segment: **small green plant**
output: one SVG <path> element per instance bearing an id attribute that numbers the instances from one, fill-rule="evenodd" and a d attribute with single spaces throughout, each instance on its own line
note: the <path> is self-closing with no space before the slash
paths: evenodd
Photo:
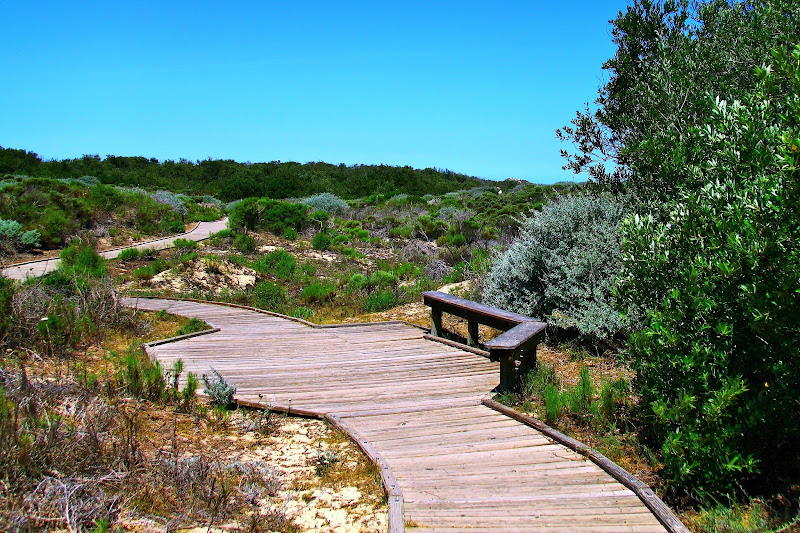
<path id="1" fill-rule="evenodd" d="M 310 303 L 320 301 L 331 300 L 336 293 L 336 286 L 331 282 L 317 280 L 312 283 L 303 289 L 302 294 L 303 299 Z"/>
<path id="2" fill-rule="evenodd" d="M 376 287 L 392 287 L 396 285 L 398 281 L 396 276 L 392 272 L 383 270 L 377 270 L 370 278 L 370 284 Z"/>
<path id="3" fill-rule="evenodd" d="M 562 396 L 556 385 L 552 384 L 548 384 L 545 389 L 544 394 L 545 418 L 545 422 L 551 425 L 557 422 L 561 415 L 563 408 Z"/>
<path id="4" fill-rule="evenodd" d="M 89 277 L 103 277 L 106 273 L 105 260 L 97 253 L 92 246 L 81 242 L 77 242 L 62 250 L 60 255 L 61 261 L 61 267 L 65 272 L 72 273 Z"/>
<path id="5" fill-rule="evenodd" d="M 186 384 L 180 394 L 179 405 L 179 409 L 185 412 L 191 411 L 196 399 L 196 392 L 199 386 L 199 381 L 195 373 L 189 372 L 187 376 Z"/>
<path id="6" fill-rule="evenodd" d="M 211 328 L 208 324 L 199 318 L 193 317 L 185 324 L 181 327 L 177 329 L 174 336 L 179 336 L 206 330 Z"/>
<path id="7" fill-rule="evenodd" d="M 302 319 L 307 320 L 313 317 L 313 310 L 310 308 L 301 306 L 295 308 L 290 312 L 290 316 Z"/>
<path id="8" fill-rule="evenodd" d="M 204 386 L 203 392 L 209 397 L 212 405 L 219 406 L 229 406 L 233 403 L 233 399 L 237 389 L 236 386 L 229 382 L 216 370 L 212 366 L 211 371 L 213 375 L 210 377 L 204 373 L 202 379 Z"/>
<path id="9" fill-rule="evenodd" d="M 255 238 L 248 234 L 244 233 L 237 233 L 233 240 L 233 247 L 238 250 L 245 253 L 251 252 L 255 250 L 257 246 L 257 242 Z"/>
<path id="10" fill-rule="evenodd" d="M 341 461 L 341 456 L 336 451 L 331 449 L 323 450 L 321 442 L 319 442 L 317 449 L 317 455 L 315 463 L 315 469 L 317 476 L 324 476 L 333 466 Z"/>
<path id="11" fill-rule="evenodd" d="M 348 290 L 355 292 L 360 291 L 366 288 L 368 284 L 369 280 L 365 275 L 358 273 L 354 273 L 351 277 L 348 283 Z"/>
<path id="12" fill-rule="evenodd" d="M 141 254 L 138 248 L 127 248 L 120 251 L 117 257 L 118 261 L 122 263 L 129 261 L 135 260 L 140 258 Z"/>
<path id="13" fill-rule="evenodd" d="M 324 251 L 328 250 L 332 243 L 331 237 L 328 233 L 323 231 L 316 234 L 312 239 L 312 247 L 317 250 Z"/>
<path id="14" fill-rule="evenodd" d="M 271 252 L 260 258 L 252 264 L 253 269 L 262 274 L 271 274 L 281 279 L 289 279 L 293 276 L 296 269 L 296 261 L 293 255 L 283 249 L 279 249 Z"/>
<path id="15" fill-rule="evenodd" d="M 299 236 L 298 231 L 294 228 L 290 228 L 292 227 L 286 229 L 283 236 L 285 240 L 293 241 L 297 240 Z"/>
<path id="16" fill-rule="evenodd" d="M 365 306 L 367 311 L 374 312 L 382 311 L 399 305 L 399 299 L 392 291 L 377 291 L 369 296 Z"/>
<path id="17" fill-rule="evenodd" d="M 182 238 L 178 238 L 173 241 L 173 247 L 181 254 L 185 253 L 198 247 L 198 243 L 195 241 Z"/>
<path id="18" fill-rule="evenodd" d="M 256 307 L 263 309 L 271 310 L 280 312 L 285 306 L 287 302 L 286 292 L 285 288 L 268 281 L 264 281 L 256 285 L 253 291 L 253 299 Z"/>

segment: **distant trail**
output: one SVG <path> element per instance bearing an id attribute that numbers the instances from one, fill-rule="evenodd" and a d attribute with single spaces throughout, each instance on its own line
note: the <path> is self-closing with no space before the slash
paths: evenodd
<path id="1" fill-rule="evenodd" d="M 211 234 L 227 228 L 228 224 L 228 217 L 221 220 L 212 222 L 201 222 L 191 231 L 162 238 L 138 243 L 132 245 L 101 251 L 100 255 L 107 259 L 114 259 L 124 250 L 129 248 L 144 249 L 163 249 L 172 247 L 175 240 L 179 238 L 196 241 L 207 239 Z M 2 273 L 4 277 L 21 281 L 30 277 L 38 277 L 57 269 L 61 260 L 57 258 L 50 258 L 20 263 L 3 268 Z"/>
<path id="2" fill-rule="evenodd" d="M 212 367 L 238 387 L 237 401 L 309 416 L 324 416 L 349 433 L 378 464 L 389 496 L 389 531 L 516 533 L 531 531 L 565 532 L 663 532 L 667 530 L 639 497 L 590 460 L 536 430 L 482 404 L 485 395 L 497 384 L 498 366 L 484 357 L 424 338 L 424 330 L 399 322 L 319 326 L 269 313 L 228 305 L 164 299 L 124 298 L 125 305 L 143 310 L 160 310 L 204 320 L 215 329 L 208 334 L 147 345 L 147 352 L 166 366 L 181 358 L 186 372 L 207 375 Z M 688 532 L 669 510 L 659 516 L 675 531 Z"/>

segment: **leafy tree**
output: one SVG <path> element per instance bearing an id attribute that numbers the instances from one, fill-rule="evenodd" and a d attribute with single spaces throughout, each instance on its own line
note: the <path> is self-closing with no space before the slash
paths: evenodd
<path id="1" fill-rule="evenodd" d="M 635 0 L 612 23 L 613 42 L 618 46 L 615 56 L 603 65 L 610 78 L 599 90 L 595 111 L 578 112 L 571 125 L 557 131 L 559 138 L 574 143 L 576 152 L 561 151 L 569 168 L 577 173 L 585 171 L 596 181 L 602 183 L 628 183 L 647 200 L 663 201 L 670 198 L 675 190 L 683 186 L 700 187 L 705 183 L 695 181 L 701 176 L 684 173 L 685 166 L 699 164 L 713 156 L 697 135 L 694 126 L 705 123 L 715 111 L 709 93 L 731 102 L 752 93 L 757 81 L 753 68 L 769 61 L 769 51 L 790 44 L 800 33 L 800 0 L 709 0 L 697 2 L 686 0 Z"/>
<path id="2" fill-rule="evenodd" d="M 666 473 L 674 488 L 704 500 L 733 494 L 753 481 L 783 475 L 798 459 L 800 428 L 794 421 L 800 405 L 800 372 L 797 359 L 800 347 L 800 45 L 787 52 L 776 53 L 774 68 L 759 69 L 760 88 L 742 103 L 709 98 L 708 106 L 713 110 L 708 120 L 688 129 L 702 151 L 715 157 L 685 168 L 686 180 L 706 184 L 700 189 L 682 189 L 670 205 L 666 222 L 647 215 L 630 219 L 623 228 L 625 276 L 618 290 L 621 297 L 651 310 L 644 328 L 632 337 L 629 347 L 638 375 L 636 383 L 643 407 L 642 418 L 650 438 L 660 447 Z"/>

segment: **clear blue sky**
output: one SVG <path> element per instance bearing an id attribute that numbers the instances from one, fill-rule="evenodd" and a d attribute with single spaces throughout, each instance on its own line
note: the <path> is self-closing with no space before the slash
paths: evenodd
<path id="1" fill-rule="evenodd" d="M 563 170 L 554 129 L 568 123 L 586 101 L 593 101 L 602 79 L 601 63 L 614 54 L 608 21 L 627 5 L 624 0 L 555 2 L 536 1 L 250 2 L 85 2 L 0 0 L 0 33 L 4 38 L 0 61 L 0 146 L 36 151 L 44 159 L 78 157 L 87 154 L 139 155 L 161 159 L 234 159 L 240 161 L 285 161 L 406 165 L 443 168 L 491 179 L 521 178 L 543 183 L 574 178 Z"/>

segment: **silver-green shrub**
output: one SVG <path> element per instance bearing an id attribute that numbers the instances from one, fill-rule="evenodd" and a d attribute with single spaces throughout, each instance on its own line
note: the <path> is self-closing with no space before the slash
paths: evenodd
<path id="1" fill-rule="evenodd" d="M 536 212 L 522 221 L 520 237 L 504 252 L 495 256 L 485 280 L 482 298 L 487 304 L 527 315 L 546 319 L 550 324 L 573 330 L 588 340 L 609 340 L 626 328 L 626 320 L 612 306 L 612 292 L 621 269 L 620 245 L 618 228 L 624 216 L 623 206 L 612 198 L 588 196 L 568 196 L 547 204 L 541 212 Z"/>
<path id="2" fill-rule="evenodd" d="M 212 367 L 210 371 L 214 374 L 213 378 L 203 373 L 202 378 L 204 385 L 204 394 L 208 395 L 212 404 L 226 406 L 233 403 L 233 399 L 237 389 L 236 386 L 226 380 L 217 370 Z"/>
<path id="3" fill-rule="evenodd" d="M 167 205 L 174 209 L 179 215 L 184 216 L 188 213 L 188 209 L 186 205 L 187 195 L 177 194 L 164 190 L 159 190 L 154 193 L 150 194 L 151 198 L 160 204 Z"/>
<path id="4" fill-rule="evenodd" d="M 0 219 L 0 254 L 13 252 L 20 249 L 27 249 L 40 246 L 40 240 L 41 236 L 39 232 L 34 230 L 23 231 L 22 225 L 18 222 L 14 220 L 6 220 Z"/>
<path id="5" fill-rule="evenodd" d="M 346 201 L 331 193 L 321 193 L 305 199 L 300 202 L 309 207 L 314 211 L 323 211 L 331 215 L 335 215 L 343 213 L 349 209 L 349 205 Z"/>

